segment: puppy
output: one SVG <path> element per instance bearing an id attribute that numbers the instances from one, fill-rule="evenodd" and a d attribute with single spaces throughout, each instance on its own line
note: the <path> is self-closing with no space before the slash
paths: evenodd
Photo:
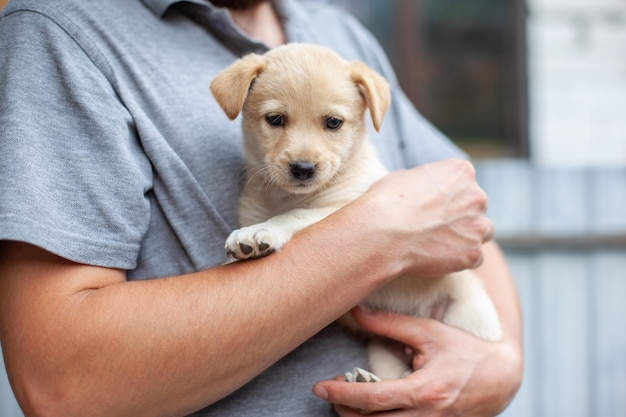
<path id="1" fill-rule="evenodd" d="M 361 195 L 377 180 L 387 173 L 367 138 L 365 113 L 368 109 L 374 126 L 378 131 L 390 102 L 390 89 L 384 78 L 361 62 L 346 62 L 330 49 L 306 44 L 289 44 L 260 55 L 253 54 L 243 57 L 219 74 L 211 84 L 211 92 L 228 117 L 233 120 L 241 113 L 247 165 L 246 180 L 239 207 L 240 229 L 233 231 L 225 245 L 228 255 L 238 260 L 261 257 L 281 248 L 298 231 L 322 219 Z M 370 295 L 362 304 L 368 308 L 388 310 L 423 317 L 436 318 L 489 341 L 497 341 L 501 336 L 500 324 L 494 307 L 477 277 L 470 270 L 434 278 L 423 279 L 403 275 Z M 409 366 L 384 347 L 384 342 L 372 338 L 368 350 L 371 369 L 375 375 L 359 369 L 345 375 L 348 380 L 364 381 L 399 378 L 411 371 Z M 354 329 L 356 324 L 349 313 L 340 320 Z"/>

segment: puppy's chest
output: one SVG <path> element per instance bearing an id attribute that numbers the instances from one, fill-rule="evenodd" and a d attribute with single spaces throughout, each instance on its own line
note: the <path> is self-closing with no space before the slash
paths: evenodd
<path id="1" fill-rule="evenodd" d="M 339 189 L 327 190 L 321 193 L 316 193 L 313 195 L 298 195 L 276 192 L 271 192 L 250 188 L 245 188 L 241 197 L 239 207 L 239 218 L 241 226 L 246 226 L 267 221 L 269 219 L 294 210 L 302 211 L 302 215 L 307 210 L 314 210 L 322 208 L 327 208 L 338 209 L 358 197 L 362 192 L 362 190 L 343 190 Z"/>
<path id="2" fill-rule="evenodd" d="M 274 196 L 265 200 L 265 205 L 264 210 L 268 218 L 276 216 L 293 210 L 308 209 L 312 209 L 327 205 L 318 198 L 309 198 L 305 196 L 297 196 L 287 195 L 285 196 Z"/>
<path id="3" fill-rule="evenodd" d="M 253 224 L 264 222 L 271 218 L 297 208 L 302 208 L 307 207 L 301 202 L 286 198 L 281 198 L 274 195 L 270 192 L 254 190 L 249 188 L 246 188 L 240 198 L 239 203 L 239 220 L 240 226 L 249 226 Z"/>

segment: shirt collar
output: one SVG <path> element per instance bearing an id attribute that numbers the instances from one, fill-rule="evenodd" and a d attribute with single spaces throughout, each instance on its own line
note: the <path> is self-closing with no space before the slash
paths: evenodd
<path id="1" fill-rule="evenodd" d="M 204 0 L 141 0 L 142 3 L 147 7 L 156 15 L 162 18 L 166 11 L 173 5 L 177 3 L 186 2 L 194 3 L 206 6 L 211 8 L 215 7 L 208 1 Z"/>
<path id="2" fill-rule="evenodd" d="M 210 8 L 214 8 L 210 1 L 204 0 L 141 0 L 141 2 L 153 12 L 156 16 L 162 17 L 167 10 L 174 4 L 186 1 L 207 6 Z M 287 17 L 298 10 L 296 4 L 294 4 L 293 0 L 277 0 L 277 6 L 282 18 L 286 20 Z"/>
<path id="3" fill-rule="evenodd" d="M 174 3 L 179 0 L 141 0 L 141 2 L 155 14 L 159 17 L 162 17 L 166 10 Z"/>
<path id="4" fill-rule="evenodd" d="M 302 42 L 307 39 L 307 35 L 311 35 L 306 29 L 306 16 L 304 16 L 300 6 L 296 0 L 275 0 L 278 12 L 283 22 L 284 28 L 289 42 Z M 141 2 L 157 16 L 161 19 L 169 8 L 178 3 L 193 3 L 199 5 L 208 9 L 217 18 L 208 24 L 213 27 L 218 20 L 222 22 L 219 28 L 212 28 L 214 32 L 221 38 L 220 34 L 226 31 L 231 33 L 238 32 L 238 29 L 233 27 L 232 23 L 226 13 L 212 5 L 209 0 L 141 0 Z M 260 53 L 264 49 L 257 42 L 255 48 Z M 229 43 L 227 39 L 221 39 Z M 240 36 L 245 38 L 245 34 Z"/>

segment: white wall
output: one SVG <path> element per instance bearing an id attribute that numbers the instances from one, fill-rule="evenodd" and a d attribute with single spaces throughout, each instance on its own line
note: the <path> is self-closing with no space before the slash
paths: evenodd
<path id="1" fill-rule="evenodd" d="M 527 0 L 529 9 L 528 32 L 529 106 L 531 151 L 533 160 L 543 165 L 606 166 L 626 166 L 626 0 Z"/>

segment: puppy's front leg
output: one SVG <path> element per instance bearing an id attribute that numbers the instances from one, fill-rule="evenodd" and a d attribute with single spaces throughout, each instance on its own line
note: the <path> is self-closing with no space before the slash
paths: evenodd
<path id="1" fill-rule="evenodd" d="M 263 257 L 283 247 L 291 238 L 294 234 L 326 217 L 336 210 L 336 207 L 323 207 L 325 208 L 295 209 L 271 218 L 264 222 L 241 228 L 232 232 L 226 241 L 225 248 L 229 258 L 240 260 Z"/>

